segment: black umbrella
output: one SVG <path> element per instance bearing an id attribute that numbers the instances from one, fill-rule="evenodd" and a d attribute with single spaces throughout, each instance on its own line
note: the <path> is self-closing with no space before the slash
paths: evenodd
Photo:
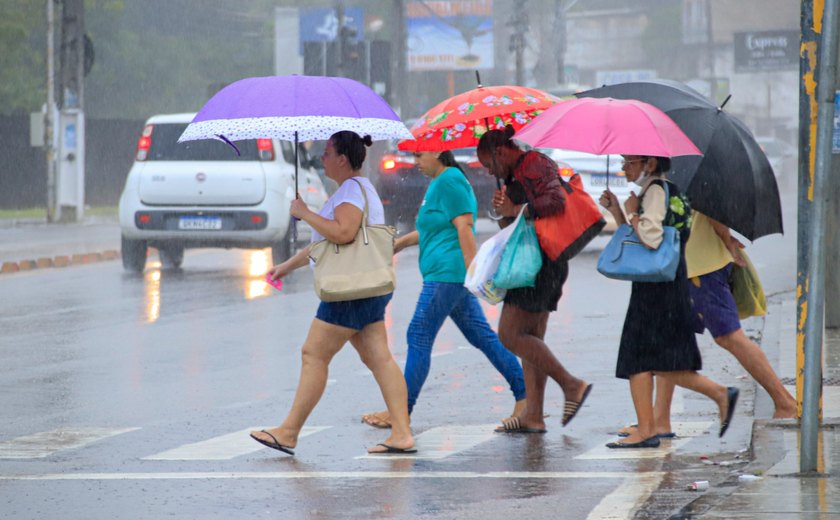
<path id="1" fill-rule="evenodd" d="M 672 170 L 669 176 L 689 197 L 695 209 L 723 223 L 751 240 L 770 234 L 783 232 L 781 205 L 776 179 L 768 160 L 751 133 L 740 120 L 724 111 L 695 90 L 682 83 L 666 80 L 651 80 L 606 86 L 575 94 L 579 97 L 609 97 L 621 99 L 635 99 L 652 104 L 667 113 L 705 155 L 672 158 Z"/>

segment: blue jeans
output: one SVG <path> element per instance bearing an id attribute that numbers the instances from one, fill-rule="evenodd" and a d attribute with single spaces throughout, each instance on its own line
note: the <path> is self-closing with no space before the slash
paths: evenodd
<path id="1" fill-rule="evenodd" d="M 408 352 L 404 375 L 408 389 L 408 408 L 411 413 L 429 372 L 432 348 L 436 337 L 446 318 L 450 317 L 469 342 L 484 353 L 491 363 L 506 379 L 516 400 L 525 399 L 525 388 L 522 369 L 516 356 L 506 349 L 490 326 L 476 298 L 460 283 L 424 282 L 413 317 L 407 332 Z"/>

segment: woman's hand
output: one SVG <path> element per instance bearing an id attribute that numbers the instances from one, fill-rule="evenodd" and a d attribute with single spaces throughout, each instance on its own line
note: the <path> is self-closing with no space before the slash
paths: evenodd
<path id="1" fill-rule="evenodd" d="M 276 265 L 269 269 L 268 274 L 270 274 L 272 280 L 282 279 L 289 274 L 292 270 L 288 264 L 288 262 L 283 262 L 283 263 Z"/>
<path id="2" fill-rule="evenodd" d="M 296 198 L 291 202 L 290 209 L 290 214 L 295 217 L 303 220 L 305 215 L 311 212 L 306 204 L 298 194 Z"/>
<path id="3" fill-rule="evenodd" d="M 627 200 L 625 201 L 624 206 L 626 214 L 638 214 L 640 206 L 640 201 L 638 197 L 635 192 L 631 192 Z"/>
<path id="4" fill-rule="evenodd" d="M 504 186 L 502 189 L 499 189 L 494 192 L 493 201 L 493 206 L 497 214 L 506 217 L 516 217 L 518 213 L 516 205 L 514 204 L 506 194 L 506 190 Z"/>
<path id="5" fill-rule="evenodd" d="M 624 218 L 620 210 L 620 203 L 616 195 L 612 192 L 606 189 L 599 198 L 599 203 L 612 214 L 614 219 L 619 223 L 623 222 Z"/>
<path id="6" fill-rule="evenodd" d="M 745 247 L 739 240 L 734 237 L 730 236 L 726 246 L 729 251 L 733 257 L 734 263 L 740 267 L 746 267 L 747 264 L 744 258 L 741 254 L 741 250 Z"/>

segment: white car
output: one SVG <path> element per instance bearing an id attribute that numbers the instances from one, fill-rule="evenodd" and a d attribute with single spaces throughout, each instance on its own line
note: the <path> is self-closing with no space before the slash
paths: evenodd
<path id="1" fill-rule="evenodd" d="M 583 152 L 555 149 L 539 149 L 553 159 L 558 165 L 564 177 L 569 177 L 571 173 L 567 175 L 563 169 L 570 169 L 580 175 L 585 191 L 592 197 L 607 222 L 603 232 L 613 232 L 617 226 L 615 221 L 610 213 L 597 202 L 608 184 L 610 190 L 615 193 L 620 201 L 626 200 L 632 190 L 627 181 L 622 168 L 622 157 L 618 155 L 596 155 Z"/>
<path id="2" fill-rule="evenodd" d="M 292 221 L 288 210 L 294 195 L 294 144 L 274 139 L 245 140 L 236 142 L 239 154 L 228 144 L 213 140 L 192 141 L 178 144 L 178 139 L 195 114 L 185 113 L 153 116 L 147 121 L 137 146 L 135 161 L 128 175 L 119 203 L 119 214 L 122 238 L 122 259 L 125 270 L 142 272 L 145 266 L 148 247 L 157 247 L 164 268 L 180 267 L 186 247 L 260 248 L 271 247 L 274 263 L 286 260 L 293 250 Z M 325 188 L 301 145 L 298 192 L 311 209 L 319 211 L 327 199 Z M 298 241 L 308 240 L 312 231 L 304 222 L 296 222 Z"/>

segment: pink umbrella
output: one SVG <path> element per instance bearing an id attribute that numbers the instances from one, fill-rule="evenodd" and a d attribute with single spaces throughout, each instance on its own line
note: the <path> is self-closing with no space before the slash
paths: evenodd
<path id="1" fill-rule="evenodd" d="M 664 112 L 650 104 L 635 100 L 621 100 L 609 98 L 580 98 L 562 102 L 547 109 L 515 134 L 514 138 L 538 148 L 557 148 L 599 154 L 622 154 L 667 157 L 687 155 L 703 155 L 698 148 Z"/>

